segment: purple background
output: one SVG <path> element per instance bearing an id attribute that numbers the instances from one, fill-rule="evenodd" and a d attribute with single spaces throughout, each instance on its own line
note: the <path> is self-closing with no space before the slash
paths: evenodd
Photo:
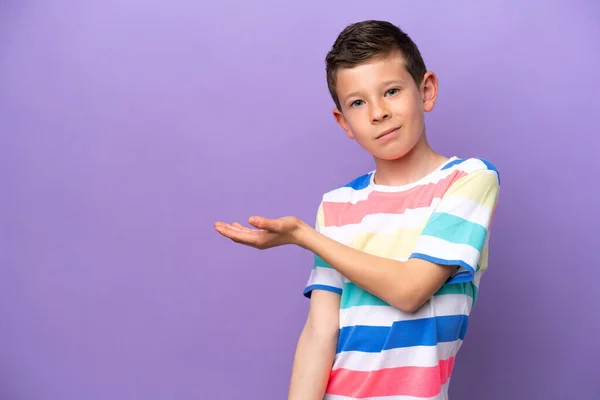
<path id="1" fill-rule="evenodd" d="M 491 263 L 450 388 L 453 400 L 590 399 L 600 397 L 598 261 L 592 254 L 600 244 L 597 188 L 600 45 L 599 8 L 597 1 L 299 2 L 251 1 L 117 1 L 1 1 L 0 15 L 0 399 L 111 399 L 282 399 L 286 397 L 292 356 L 309 304 L 301 295 L 311 267 L 311 254 L 291 247 L 262 252 L 235 245 L 213 231 L 214 220 L 245 221 L 250 214 L 296 215 L 312 223 L 322 193 L 372 168 L 372 160 L 335 125 L 324 78 L 324 56 L 338 33 L 347 23 L 370 18 L 389 19 L 407 30 L 421 48 L 428 67 L 438 73 L 441 84 L 437 107 L 427 118 L 431 145 L 446 155 L 485 157 L 501 170 L 502 189 L 492 237 Z"/>

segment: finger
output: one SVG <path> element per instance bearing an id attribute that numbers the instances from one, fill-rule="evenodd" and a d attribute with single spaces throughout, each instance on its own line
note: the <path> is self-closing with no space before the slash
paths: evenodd
<path id="1" fill-rule="evenodd" d="M 222 223 L 216 223 L 215 228 L 220 234 L 238 243 L 246 244 L 250 245 L 254 245 L 257 240 L 256 234 L 251 231 L 245 231 L 228 224 Z"/>
<path id="2" fill-rule="evenodd" d="M 256 216 L 252 216 L 254 217 L 249 218 L 249 223 L 257 228 L 270 231 L 273 232 L 278 232 L 279 228 L 277 221 L 270 219 L 262 217 Z"/>
<path id="3" fill-rule="evenodd" d="M 215 229 L 216 230 L 223 235 L 227 236 L 228 232 L 232 230 L 231 229 L 228 224 L 220 222 L 217 222 L 213 224 Z"/>
<path id="4" fill-rule="evenodd" d="M 231 225 L 235 228 L 241 230 L 239 231 L 243 231 L 247 232 L 252 230 L 248 228 L 247 228 L 236 222 L 235 222 Z"/>
<path id="5" fill-rule="evenodd" d="M 224 228 L 236 231 L 246 231 L 246 232 L 250 231 L 249 229 L 236 222 L 230 224 L 219 222 L 218 224 L 223 228 Z"/>
<path id="6" fill-rule="evenodd" d="M 262 229 L 255 229 L 247 227 L 244 226 L 236 222 L 232 224 L 232 225 L 238 229 L 245 232 L 254 232 L 252 233 L 259 232 L 266 232 L 266 230 Z"/>
<path id="7" fill-rule="evenodd" d="M 231 235 L 234 235 L 240 232 L 242 232 L 241 229 L 237 228 L 230 224 L 224 223 L 215 223 L 214 228 L 220 233 L 228 237 L 231 237 Z"/>
<path id="8" fill-rule="evenodd" d="M 216 222 L 214 225 L 217 230 L 226 231 L 239 231 L 240 229 L 235 227 L 231 224 L 220 222 Z"/>

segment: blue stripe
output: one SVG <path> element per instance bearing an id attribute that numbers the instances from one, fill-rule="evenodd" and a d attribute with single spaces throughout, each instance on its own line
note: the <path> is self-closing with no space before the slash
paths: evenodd
<path id="1" fill-rule="evenodd" d="M 355 190 L 361 190 L 366 188 L 369 186 L 370 182 L 371 173 L 367 173 L 344 185 L 341 187 L 349 187 Z"/>
<path id="2" fill-rule="evenodd" d="M 340 329 L 337 353 L 348 351 L 357 351 L 373 353 L 391 349 L 415 346 L 433 346 L 441 342 L 449 342 L 465 338 L 469 319 L 468 315 L 454 315 L 395 322 L 391 327 L 367 326 L 351 326 Z"/>
<path id="3" fill-rule="evenodd" d="M 496 166 L 492 163 L 484 159 L 479 158 L 475 158 L 478 160 L 482 162 L 486 167 L 489 170 L 495 171 L 498 176 L 498 182 L 500 183 L 499 171 L 498 170 Z M 448 169 L 454 166 L 462 163 L 468 159 L 456 159 L 443 166 L 442 170 Z"/>
<path id="4" fill-rule="evenodd" d="M 448 260 L 440 258 L 430 256 L 426 254 L 418 253 L 414 253 L 408 258 L 417 258 L 425 260 L 434 263 L 442 265 L 453 266 L 460 266 L 467 270 L 469 274 L 465 273 L 460 273 L 446 281 L 446 284 L 453 283 L 461 283 L 471 281 L 475 273 L 474 268 L 462 260 Z"/>
<path id="5" fill-rule="evenodd" d="M 479 158 L 480 161 L 485 164 L 488 169 L 496 172 L 497 174 L 498 172 L 498 170 L 496 166 L 492 163 L 484 159 Z"/>
<path id="6" fill-rule="evenodd" d="M 495 165 L 488 161 L 484 159 L 479 159 L 481 162 L 485 164 L 488 169 L 493 171 L 496 172 L 496 173 L 498 177 L 498 182 L 500 185 L 500 179 L 499 172 Z"/>
<path id="7" fill-rule="evenodd" d="M 342 289 L 332 286 L 325 285 L 319 284 L 314 284 L 316 285 L 311 285 L 305 288 L 303 293 L 305 297 L 310 298 L 311 296 L 311 292 L 314 290 L 323 290 L 333 292 L 341 295 L 342 293 Z"/>
<path id="8" fill-rule="evenodd" d="M 465 276 L 470 276 L 470 275 L 469 271 L 462 271 L 460 272 L 453 277 L 454 278 L 458 278 L 463 276 L 467 277 Z"/>
<path id="9" fill-rule="evenodd" d="M 450 168 L 455 165 L 457 165 L 465 161 L 464 159 L 456 159 L 443 166 L 442 170 L 444 170 Z"/>

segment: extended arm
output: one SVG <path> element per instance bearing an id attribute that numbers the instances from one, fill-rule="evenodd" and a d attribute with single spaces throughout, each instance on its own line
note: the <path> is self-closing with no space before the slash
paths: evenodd
<path id="1" fill-rule="evenodd" d="M 349 280 L 395 307 L 406 312 L 413 312 L 425 302 L 441 287 L 451 274 L 454 268 L 440 265 L 420 259 L 412 259 L 402 262 L 371 255 L 342 244 L 320 233 L 310 226 L 295 217 L 285 217 L 275 220 L 259 217 L 251 217 L 249 223 L 259 229 L 246 228 L 238 224 L 215 223 L 215 227 L 218 231 L 236 242 L 261 249 L 287 244 L 295 244 L 317 254 Z"/>

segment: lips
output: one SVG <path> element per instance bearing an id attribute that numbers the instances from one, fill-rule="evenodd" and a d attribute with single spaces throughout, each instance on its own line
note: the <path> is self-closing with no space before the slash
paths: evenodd
<path id="1" fill-rule="evenodd" d="M 400 129 L 400 127 L 395 127 L 397 128 L 392 128 L 385 131 L 379 134 L 376 138 L 377 139 L 379 139 L 392 133 Z"/>

